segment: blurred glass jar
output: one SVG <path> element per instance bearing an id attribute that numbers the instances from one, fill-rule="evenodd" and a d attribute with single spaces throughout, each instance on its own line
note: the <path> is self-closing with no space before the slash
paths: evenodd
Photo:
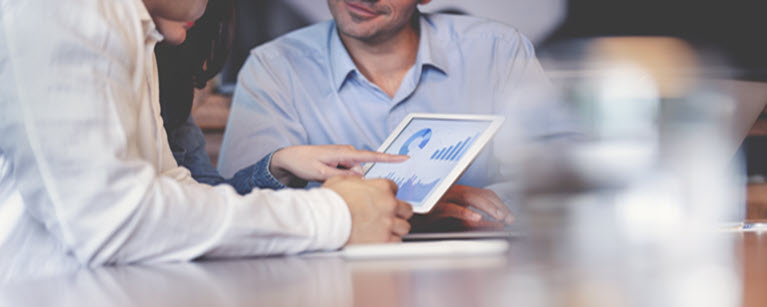
<path id="1" fill-rule="evenodd" d="M 524 188 L 523 207 L 531 261 L 545 263 L 558 269 L 545 271 L 564 275 L 567 282 L 550 283 L 551 293 L 559 293 L 558 305 L 695 306 L 738 306 L 741 286 L 733 259 L 732 237 L 719 232 L 725 222 L 741 222 L 745 213 L 743 162 L 735 155 L 740 138 L 734 135 L 740 122 L 737 102 L 727 86 L 726 69 L 704 70 L 712 66 L 684 41 L 663 37 L 633 37 L 628 38 L 606 38 L 575 42 L 572 47 L 580 53 L 563 63 L 544 62 L 555 85 L 562 90 L 564 99 L 573 105 L 584 130 L 585 140 L 558 149 L 559 171 L 545 174 L 551 178 L 536 178 L 535 160 L 541 160 L 539 153 L 523 154 L 519 167 L 525 170 L 522 179 L 536 182 L 535 187 Z M 558 182 L 548 187 L 539 187 L 538 182 Z"/>

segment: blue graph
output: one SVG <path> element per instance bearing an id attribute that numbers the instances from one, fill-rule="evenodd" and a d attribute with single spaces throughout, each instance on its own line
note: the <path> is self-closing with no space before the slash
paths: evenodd
<path id="1" fill-rule="evenodd" d="M 440 179 L 436 179 L 432 182 L 428 183 L 422 183 L 418 177 L 414 175 L 411 177 L 406 179 L 401 177 L 397 177 L 393 171 L 385 177 L 395 182 L 399 188 L 396 197 L 406 201 L 421 202 L 438 183 Z"/>
<path id="2" fill-rule="evenodd" d="M 432 134 L 432 130 L 428 128 L 425 128 L 413 134 L 401 147 L 399 151 L 399 155 L 407 155 L 409 152 L 409 145 L 419 139 L 422 139 L 418 145 L 419 148 L 422 149 L 427 145 L 430 139 Z"/>
<path id="3" fill-rule="evenodd" d="M 456 144 L 452 145 L 448 147 L 437 150 L 431 155 L 430 160 L 438 160 L 455 161 L 459 160 L 470 146 L 473 141 L 474 141 L 475 137 L 468 137 L 464 140 L 460 141 Z"/>

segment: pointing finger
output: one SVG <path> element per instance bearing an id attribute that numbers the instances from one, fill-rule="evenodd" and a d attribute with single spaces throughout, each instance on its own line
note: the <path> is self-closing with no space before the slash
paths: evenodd
<path id="1" fill-rule="evenodd" d="M 356 164 L 348 170 L 356 173 L 360 175 L 364 175 L 362 166 L 360 164 Z"/>
<path id="2" fill-rule="evenodd" d="M 341 158 L 344 162 L 346 164 L 366 163 L 371 162 L 377 162 L 396 163 L 403 162 L 409 159 L 410 157 L 406 155 L 395 155 L 378 152 L 370 151 L 354 150 L 342 155 Z"/>

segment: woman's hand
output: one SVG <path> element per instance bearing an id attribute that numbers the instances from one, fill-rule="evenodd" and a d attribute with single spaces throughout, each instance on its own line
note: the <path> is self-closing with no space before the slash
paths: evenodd
<path id="1" fill-rule="evenodd" d="M 333 176 L 344 175 L 363 176 L 361 163 L 374 162 L 399 163 L 410 158 L 404 155 L 395 155 L 356 149 L 350 145 L 300 145 L 283 148 L 275 152 L 272 157 L 269 169 L 273 176 L 284 184 L 291 186 L 291 182 L 302 181 L 314 181 L 323 182 Z"/>

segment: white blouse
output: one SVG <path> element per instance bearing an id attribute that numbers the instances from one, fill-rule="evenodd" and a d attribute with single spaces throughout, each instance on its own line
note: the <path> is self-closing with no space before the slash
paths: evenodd
<path id="1" fill-rule="evenodd" d="M 338 249 L 348 240 L 351 226 L 350 214 L 342 198 L 329 189 L 275 191 L 257 190 L 242 198 L 229 186 L 209 186 L 195 182 L 187 169 L 177 166 L 170 151 L 160 115 L 158 84 L 153 48 L 162 39 L 141 0 L 0 0 L 0 272 L 21 271 L 25 267 L 40 271 L 50 267 L 185 260 L 201 257 L 233 257 L 298 253 L 303 251 Z"/>

